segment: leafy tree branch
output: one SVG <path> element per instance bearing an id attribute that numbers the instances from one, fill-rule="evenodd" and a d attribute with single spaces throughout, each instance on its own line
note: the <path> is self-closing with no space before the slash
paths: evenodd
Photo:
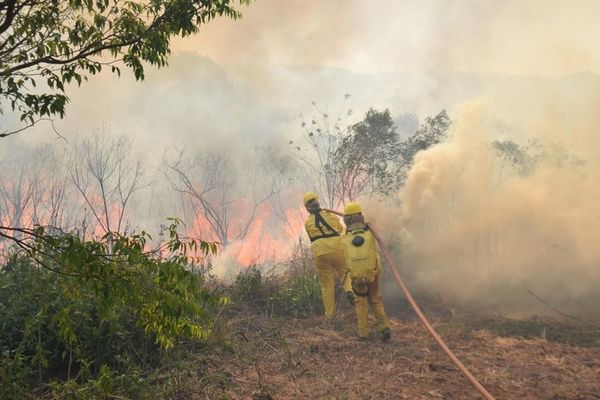
<path id="1" fill-rule="evenodd" d="M 47 0 L 7 0 L 0 3 L 0 111 L 7 107 L 18 114 L 20 119 L 26 126 L 34 124 L 40 117 L 64 117 L 68 99 L 65 93 L 65 86 L 74 81 L 79 85 L 90 76 L 100 73 L 104 66 L 109 66 L 112 73 L 120 74 L 120 67 L 117 62 L 132 70 L 137 80 L 144 80 L 144 63 L 161 67 L 167 65 L 167 59 L 170 53 L 170 39 L 175 36 L 183 37 L 197 33 L 200 26 L 218 17 L 241 18 L 241 12 L 235 8 L 234 3 L 249 4 L 251 0 L 155 0 L 133 1 L 111 0 L 71 0 L 67 1 Z M 1 137 L 5 137 L 24 129 L 5 130 Z"/>

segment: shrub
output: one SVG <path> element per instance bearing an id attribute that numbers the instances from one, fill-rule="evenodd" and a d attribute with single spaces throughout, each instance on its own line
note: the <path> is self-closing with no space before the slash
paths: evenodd
<path id="1" fill-rule="evenodd" d="M 306 272 L 301 274 L 293 275 L 282 281 L 280 286 L 271 295 L 269 299 L 271 304 L 271 312 L 274 314 L 298 317 L 304 317 L 323 313 L 320 284 L 316 272 Z"/>
<path id="2" fill-rule="evenodd" d="M 260 312 L 264 312 L 268 305 L 269 295 L 269 290 L 265 285 L 264 279 L 261 270 L 255 266 L 253 266 L 239 272 L 229 290 L 230 296 L 236 303 L 245 305 Z"/>
<path id="3" fill-rule="evenodd" d="M 145 251 L 148 233 L 126 236 L 111 234 L 99 240 L 86 240 L 67 233 L 46 234 L 42 228 L 26 232 L 31 237 L 20 242 L 22 250 L 11 256 L 0 271 L 0 399 L 28 397 L 27 393 L 49 382 L 53 396 L 72 398 L 104 398 L 109 394 L 140 398 L 149 395 L 146 377 L 149 368 L 158 367 L 165 352 L 185 339 L 202 340 L 209 338 L 215 311 L 228 302 L 227 298 L 210 293 L 205 287 L 203 276 L 190 270 L 189 263 L 196 261 L 185 255 L 190 251 L 204 253 L 215 250 L 215 246 L 208 243 L 181 240 L 177 232 L 178 220 L 171 220 L 171 224 L 165 228 L 169 240 L 154 251 Z"/>
<path id="4" fill-rule="evenodd" d="M 254 311 L 272 316 L 276 315 L 298 317 L 305 317 L 323 312 L 319 280 L 311 259 L 305 256 L 308 251 L 300 247 L 288 261 L 270 270 L 270 273 L 266 273 L 256 266 L 250 267 L 241 271 L 228 289 L 231 298 L 236 305 L 248 307 Z"/>

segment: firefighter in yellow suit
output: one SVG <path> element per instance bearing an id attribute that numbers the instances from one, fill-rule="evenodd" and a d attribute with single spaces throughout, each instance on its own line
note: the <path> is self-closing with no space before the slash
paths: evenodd
<path id="1" fill-rule="evenodd" d="M 362 206 L 358 203 L 348 203 L 344 209 L 344 222 L 346 226 L 346 232 L 342 238 L 346 249 L 351 286 L 355 296 L 354 300 L 358 327 L 358 339 L 363 340 L 369 338 L 368 311 L 369 305 L 376 319 L 376 328 L 380 333 L 383 341 L 388 341 L 391 337 L 391 332 L 389 322 L 386 316 L 380 294 L 380 285 L 381 263 L 376 247 L 375 237 L 366 224 L 362 212 Z"/>
<path id="2" fill-rule="evenodd" d="M 353 296 L 350 282 L 347 276 L 347 266 L 344 245 L 339 237 L 343 231 L 343 227 L 336 215 L 321 209 L 318 197 L 314 192 L 307 192 L 303 198 L 303 203 L 310 214 L 305 223 L 305 228 L 311 242 L 311 246 L 321 287 L 321 291 L 326 317 L 331 320 L 335 314 L 335 287 L 336 275 L 342 283 L 348 301 L 353 302 Z"/>

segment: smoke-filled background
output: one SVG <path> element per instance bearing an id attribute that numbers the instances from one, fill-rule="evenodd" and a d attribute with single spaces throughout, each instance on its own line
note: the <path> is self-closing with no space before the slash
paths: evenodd
<path id="1" fill-rule="evenodd" d="M 145 83 L 135 82 L 131 76 L 98 75 L 80 88 L 70 87 L 67 117 L 55 124 L 62 140 L 46 125 L 0 141 L 3 177 L 14 176 L 49 146 L 58 154 L 97 134 L 124 135 L 130 143 L 126 154 L 144 161 L 144 177 L 124 219 L 133 228 L 158 226 L 169 215 L 181 215 L 191 233 L 211 240 L 232 241 L 215 269 L 225 275 L 231 258 L 246 266 L 257 260 L 286 258 L 302 233 L 300 195 L 313 187 L 295 174 L 302 164 L 289 150 L 302 139 L 301 115 L 309 121 L 315 113 L 313 100 L 325 114 L 351 109 L 340 122 L 346 126 L 359 121 L 370 107 L 390 110 L 401 136 L 411 135 L 426 118 L 446 108 L 453 123 L 446 140 L 417 154 L 402 186 L 379 204 L 364 196 L 368 216 L 385 235 L 411 285 L 425 292 L 442 293 L 460 301 L 480 304 L 510 315 L 527 315 L 548 310 L 532 293 L 574 315 L 596 314 L 600 279 L 600 251 L 596 244 L 600 231 L 599 193 L 600 61 L 600 4 L 596 1 L 370 1 L 292 1 L 260 0 L 248 7 L 240 21 L 217 20 L 204 27 L 197 37 L 175 40 L 169 68 L 148 71 Z M 193 188 L 206 187 L 212 177 L 209 166 L 217 166 L 221 187 L 208 194 L 209 201 L 227 203 L 230 208 L 218 215 L 227 221 L 228 232 L 216 232 L 199 196 L 191 197 L 182 175 L 193 178 Z M 80 202 L 76 209 L 87 210 L 74 218 L 87 221 L 90 207 Z M 67 158 L 58 156 L 61 168 L 69 169 Z M 12 123 L 11 115 L 3 115 L 4 123 Z"/>
<path id="2" fill-rule="evenodd" d="M 493 110 L 485 100 L 476 100 L 462 105 L 456 110 L 455 124 L 448 141 L 419 153 L 400 194 L 402 205 L 371 217 L 390 242 L 397 261 L 421 292 L 439 294 L 473 308 L 512 316 L 557 313 L 548 307 L 553 305 L 572 315 L 598 316 L 600 272 L 600 252 L 596 242 L 600 233 L 599 190 L 600 169 L 594 153 L 598 142 L 596 128 L 600 121 L 588 110 L 549 109 L 542 119 L 523 126 L 539 140 L 550 138 L 564 141 L 532 142 L 528 150 L 489 139 L 502 135 L 489 118 Z"/>

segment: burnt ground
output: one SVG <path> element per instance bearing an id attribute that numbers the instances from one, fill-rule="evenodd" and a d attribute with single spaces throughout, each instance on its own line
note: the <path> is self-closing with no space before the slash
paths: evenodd
<path id="1" fill-rule="evenodd" d="M 354 315 L 347 308 L 335 323 L 331 324 L 318 317 L 302 319 L 271 318 L 239 312 L 228 324 L 224 342 L 206 353 L 194 355 L 197 371 L 190 371 L 179 397 L 190 399 L 414 399 L 476 399 L 481 398 L 412 315 L 405 313 L 391 315 L 393 337 L 389 343 L 383 343 L 376 337 L 367 342 L 359 342 L 355 337 Z M 497 399 L 600 399 L 600 331 L 597 327 L 538 320 L 516 321 L 495 318 L 470 316 L 438 319 L 431 322 L 458 357 Z"/>

